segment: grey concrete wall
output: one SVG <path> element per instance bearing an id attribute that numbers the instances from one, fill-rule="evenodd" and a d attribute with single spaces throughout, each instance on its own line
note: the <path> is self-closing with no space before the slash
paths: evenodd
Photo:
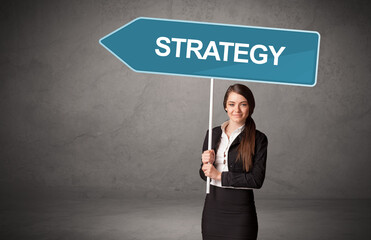
<path id="1" fill-rule="evenodd" d="M 48 193 L 79 194 L 83 196 L 107 196 L 111 194 L 152 197 L 204 195 L 205 185 L 198 175 L 202 142 L 208 125 L 209 79 L 135 73 L 114 57 L 98 43 L 99 39 L 137 17 L 141 16 L 318 31 L 321 35 L 318 82 L 314 88 L 243 82 L 253 90 L 257 102 L 254 116 L 258 129 L 266 133 L 269 139 L 269 145 L 266 180 L 262 189 L 254 192 L 260 198 L 371 198 L 370 160 L 371 116 L 370 28 L 369 5 L 361 1 L 161 1 L 6 1 L 1 6 L 0 118 L 0 185 L 4 196 L 14 195 L 39 196 L 40 192 Z M 227 87 L 236 81 L 216 80 L 214 127 L 228 119 L 222 107 L 222 98 Z"/>

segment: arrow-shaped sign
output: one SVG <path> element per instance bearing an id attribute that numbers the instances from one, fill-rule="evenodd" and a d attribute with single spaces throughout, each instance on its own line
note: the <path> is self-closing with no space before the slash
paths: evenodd
<path id="1" fill-rule="evenodd" d="M 132 21 L 101 39 L 100 43 L 113 54 L 133 70 L 139 72 L 181 75 L 200 77 L 253 81 L 270 83 L 311 86 L 316 84 L 320 35 L 316 32 L 307 31 L 267 28 L 196 22 L 148 18 L 141 17 Z"/>

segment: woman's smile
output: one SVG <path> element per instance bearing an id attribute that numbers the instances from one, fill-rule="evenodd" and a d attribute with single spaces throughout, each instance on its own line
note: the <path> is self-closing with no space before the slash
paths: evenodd
<path id="1" fill-rule="evenodd" d="M 240 125 L 244 124 L 249 112 L 249 107 L 246 98 L 241 95 L 234 92 L 231 92 L 228 97 L 226 106 L 226 110 L 230 119 L 231 120 L 238 125 Z"/>

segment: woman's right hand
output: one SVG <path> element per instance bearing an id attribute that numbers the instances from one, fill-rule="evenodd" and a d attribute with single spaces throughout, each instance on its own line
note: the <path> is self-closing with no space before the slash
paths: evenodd
<path id="1" fill-rule="evenodd" d="M 203 164 L 207 164 L 208 163 L 213 164 L 215 160 L 215 154 L 214 150 L 207 150 L 202 153 L 202 162 Z"/>

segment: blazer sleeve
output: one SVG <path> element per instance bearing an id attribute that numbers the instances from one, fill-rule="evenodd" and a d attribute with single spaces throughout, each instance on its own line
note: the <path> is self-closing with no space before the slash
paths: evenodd
<path id="1" fill-rule="evenodd" d="M 203 145 L 202 149 L 202 153 L 206 150 L 208 149 L 208 130 L 207 130 Z M 203 164 L 202 161 L 202 157 L 201 159 L 201 166 L 199 170 L 200 177 L 205 181 L 207 181 L 207 178 L 204 173 L 202 169 Z"/>
<path id="2" fill-rule="evenodd" d="M 265 134 L 261 133 L 261 135 L 256 141 L 256 152 L 254 158 L 254 163 L 251 171 L 241 173 L 233 172 L 222 172 L 221 181 L 223 186 L 242 187 L 258 189 L 262 187 L 265 177 L 266 168 L 267 152 L 268 140 Z"/>

